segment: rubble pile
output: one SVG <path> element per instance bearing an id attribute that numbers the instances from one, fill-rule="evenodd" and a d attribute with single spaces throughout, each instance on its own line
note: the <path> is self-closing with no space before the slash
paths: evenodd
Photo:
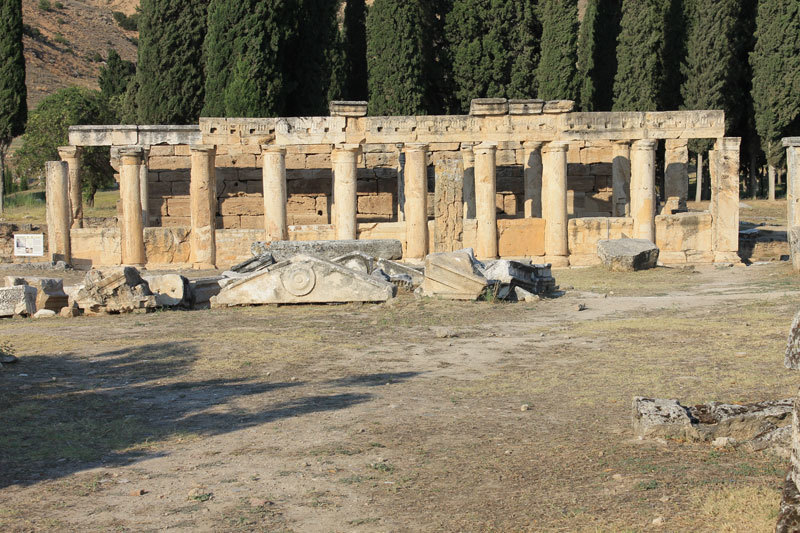
<path id="1" fill-rule="evenodd" d="M 75 295 L 75 305 L 85 313 L 90 315 L 110 313 L 145 312 L 149 309 L 154 309 L 158 306 L 156 296 L 152 294 L 147 283 L 141 276 L 138 270 L 133 267 L 121 267 L 112 269 L 94 270 L 87 273 L 83 287 L 79 289 Z"/>

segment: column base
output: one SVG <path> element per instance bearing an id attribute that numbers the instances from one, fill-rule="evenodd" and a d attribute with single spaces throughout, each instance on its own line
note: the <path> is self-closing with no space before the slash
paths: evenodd
<path id="1" fill-rule="evenodd" d="M 209 263 L 193 263 L 192 268 L 195 270 L 216 270 L 216 265 Z"/>
<path id="2" fill-rule="evenodd" d="M 569 267 L 570 264 L 568 256 L 549 256 L 549 255 L 544 258 L 546 263 L 550 263 L 554 268 L 560 268 Z"/>
<path id="3" fill-rule="evenodd" d="M 714 256 L 713 263 L 731 263 L 735 265 L 733 266 L 743 265 L 742 261 L 737 252 L 723 252 L 715 251 Z"/>

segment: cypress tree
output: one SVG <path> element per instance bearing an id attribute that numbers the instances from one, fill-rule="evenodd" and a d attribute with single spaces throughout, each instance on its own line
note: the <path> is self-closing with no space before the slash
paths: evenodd
<path id="1" fill-rule="evenodd" d="M 372 115 L 404 115 L 425 114 L 431 106 L 432 81 L 430 76 L 433 54 L 430 36 L 425 33 L 425 16 L 427 11 L 423 4 L 426 0 L 376 0 L 367 15 L 367 49 L 369 108 Z"/>
<path id="2" fill-rule="evenodd" d="M 795 0 L 759 0 L 758 5 L 755 49 L 750 57 L 753 73 L 753 87 L 752 94 L 755 112 L 755 123 L 768 164 L 774 175 L 774 168 L 780 165 L 784 154 L 781 144 L 782 137 L 800 133 L 800 4 Z"/>
<path id="3" fill-rule="evenodd" d="M 664 48 L 666 23 L 670 0 L 623 0 L 617 51 L 618 66 L 614 84 L 614 111 L 654 111 L 662 108 L 662 89 L 664 81 Z"/>
<path id="4" fill-rule="evenodd" d="M 367 52 L 366 29 L 366 9 L 365 0 L 347 0 L 344 12 L 343 29 L 343 49 L 345 61 L 345 78 L 343 92 L 344 98 L 350 100 L 366 100 L 368 96 L 367 83 Z"/>
<path id="5" fill-rule="evenodd" d="M 540 5 L 540 14 L 542 26 L 541 51 L 541 58 L 537 71 L 538 90 L 539 98 L 546 100 L 564 99 L 575 100 L 577 96 L 578 83 L 576 66 L 577 55 L 578 13 L 577 0 L 544 0 Z"/>
<path id="6" fill-rule="evenodd" d="M 27 117 L 27 92 L 25 82 L 25 63 L 22 38 L 23 32 L 23 25 L 21 0 L 4 0 L 0 5 L 0 213 L 3 213 L 3 202 L 4 192 L 2 183 L 5 176 L 5 157 L 11 142 L 13 138 L 23 133 Z"/>
<path id="7" fill-rule="evenodd" d="M 295 20 L 291 22 L 296 28 L 288 45 L 294 60 L 285 62 L 285 73 L 290 85 L 286 112 L 288 116 L 312 116 L 326 115 L 328 111 L 328 96 L 333 73 L 338 57 L 338 25 L 337 16 L 342 0 L 295 0 L 296 6 L 292 11 Z"/>
<path id="8" fill-rule="evenodd" d="M 451 12 L 447 17 L 446 32 L 450 39 L 449 46 L 452 57 L 452 70 L 457 103 L 461 111 L 466 112 L 473 98 L 496 97 L 529 98 L 534 95 L 537 80 L 535 68 L 539 58 L 540 27 L 535 12 L 535 2 L 528 0 L 455 0 Z"/>
<path id="9" fill-rule="evenodd" d="M 136 65 L 132 62 L 123 60 L 115 50 L 112 49 L 108 51 L 108 56 L 105 66 L 101 67 L 99 73 L 98 82 L 101 93 L 106 99 L 122 95 L 126 92 L 129 83 L 136 71 Z"/>
<path id="10" fill-rule="evenodd" d="M 291 15 L 293 4 L 286 0 L 244 0 L 236 3 L 226 0 L 212 0 L 208 13 L 208 31 L 205 44 L 207 62 L 206 68 L 204 116 L 274 117 L 284 114 L 287 106 L 287 96 L 290 89 L 285 70 L 289 49 L 287 44 L 295 29 Z"/>
<path id="11" fill-rule="evenodd" d="M 204 84 L 204 69 L 203 46 L 206 30 L 207 0 L 142 0 L 139 26 L 138 71 L 138 109 L 140 122 L 154 124 L 188 124 L 196 122 L 203 106 Z"/>
<path id="12" fill-rule="evenodd" d="M 609 111 L 613 104 L 613 90 L 614 78 L 617 69 L 616 48 L 621 16 L 621 0 L 589 0 L 580 29 L 578 41 L 578 67 L 579 93 L 578 97 L 582 111 Z"/>

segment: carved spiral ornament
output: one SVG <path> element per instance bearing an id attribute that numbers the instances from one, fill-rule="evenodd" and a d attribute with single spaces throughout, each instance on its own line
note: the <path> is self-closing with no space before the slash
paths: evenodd
<path id="1" fill-rule="evenodd" d="M 311 266 L 302 264 L 290 266 L 281 276 L 281 280 L 285 289 L 291 294 L 295 296 L 300 297 L 307 295 L 314 289 L 316 282 L 316 276 Z"/>

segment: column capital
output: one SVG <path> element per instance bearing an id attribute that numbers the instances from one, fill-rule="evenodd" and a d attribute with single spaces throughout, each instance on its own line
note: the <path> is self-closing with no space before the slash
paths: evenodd
<path id="1" fill-rule="evenodd" d="M 273 144 L 269 145 L 261 145 L 262 154 L 265 153 L 273 153 L 282 155 L 286 155 L 286 147 L 282 145 L 276 145 Z"/>
<path id="2" fill-rule="evenodd" d="M 741 146 L 741 137 L 726 137 L 717 139 L 714 149 L 722 151 L 739 151 Z"/>
<path id="3" fill-rule="evenodd" d="M 615 145 L 625 146 L 629 146 L 635 141 L 628 139 L 622 139 L 618 140 L 612 140 L 611 142 Z"/>
<path id="4" fill-rule="evenodd" d="M 477 153 L 482 153 L 495 152 L 498 148 L 498 144 L 494 142 L 483 142 L 479 144 L 474 146 L 473 147 L 473 151 Z"/>
<path id="5" fill-rule="evenodd" d="M 62 146 L 57 148 L 59 155 L 62 160 L 64 159 L 73 158 L 79 157 L 82 151 L 82 147 L 69 145 L 71 146 Z"/>
<path id="6" fill-rule="evenodd" d="M 190 145 L 190 151 L 193 152 L 208 152 L 206 153 L 216 152 L 216 145 Z"/>
<path id="7" fill-rule="evenodd" d="M 545 143 L 542 141 L 526 141 L 522 143 L 523 149 L 531 151 L 536 151 L 541 150 Z"/>
<path id="8" fill-rule="evenodd" d="M 121 147 L 119 150 L 119 156 L 123 165 L 141 165 L 143 158 L 143 151 L 142 147 L 136 146 L 130 146 L 126 147 Z"/>
<path id="9" fill-rule="evenodd" d="M 570 143 L 566 141 L 554 141 L 545 143 L 542 149 L 543 152 L 567 152 L 569 149 Z"/>
<path id="10" fill-rule="evenodd" d="M 783 146 L 788 148 L 791 147 L 800 147 L 800 137 L 787 137 L 782 139 L 782 142 Z"/>
<path id="11" fill-rule="evenodd" d="M 429 152 L 429 144 L 425 143 L 405 143 L 403 150 L 406 152 Z"/>
<path id="12" fill-rule="evenodd" d="M 640 140 L 633 141 L 631 148 L 633 150 L 652 151 L 656 149 L 657 144 L 657 140 L 651 139 L 644 139 Z"/>

